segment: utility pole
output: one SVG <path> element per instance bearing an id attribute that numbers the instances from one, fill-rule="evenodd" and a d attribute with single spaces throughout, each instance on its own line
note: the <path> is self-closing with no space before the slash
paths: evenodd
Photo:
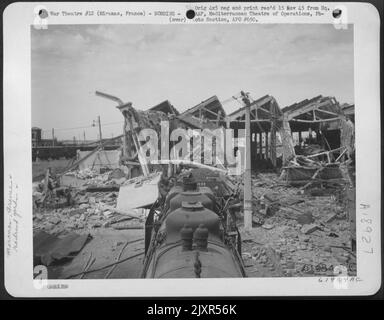
<path id="1" fill-rule="evenodd" d="M 84 130 L 83 132 L 83 136 L 84 144 L 86 141 L 86 135 Z"/>
<path id="2" fill-rule="evenodd" d="M 270 146 L 271 146 L 270 150 L 271 154 L 271 160 L 274 168 L 276 168 L 276 131 L 277 123 L 276 125 L 277 104 L 275 100 L 273 100 L 271 107 L 272 114 L 271 129 L 271 142 Z"/>
<path id="3" fill-rule="evenodd" d="M 241 91 L 242 99 L 245 105 L 245 134 L 246 146 L 245 155 L 246 157 L 245 162 L 244 185 L 244 226 L 246 230 L 252 229 L 252 192 L 251 169 L 251 129 L 250 110 L 251 104 L 247 94 Z"/>
<path id="4" fill-rule="evenodd" d="M 56 145 L 55 144 L 54 127 L 53 129 L 52 127 L 52 146 Z"/>
<path id="5" fill-rule="evenodd" d="M 100 146 L 102 143 L 102 138 L 101 123 L 100 116 L 98 116 L 98 120 L 99 132 Z"/>

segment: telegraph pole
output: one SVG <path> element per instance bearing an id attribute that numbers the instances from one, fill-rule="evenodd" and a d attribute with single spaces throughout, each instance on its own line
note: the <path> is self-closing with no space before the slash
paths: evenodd
<path id="1" fill-rule="evenodd" d="M 245 162 L 244 185 L 244 226 L 246 230 L 252 229 L 252 192 L 251 169 L 251 129 L 250 110 L 251 104 L 247 94 L 241 91 L 242 99 L 245 105 L 245 132 L 246 148 L 245 153 L 246 157 Z"/>
<path id="2" fill-rule="evenodd" d="M 101 123 L 100 116 L 98 116 L 98 120 L 99 132 L 100 146 L 102 143 L 102 138 Z"/>
<path id="3" fill-rule="evenodd" d="M 54 127 L 53 129 L 52 127 L 52 146 L 56 145 L 55 144 Z"/>

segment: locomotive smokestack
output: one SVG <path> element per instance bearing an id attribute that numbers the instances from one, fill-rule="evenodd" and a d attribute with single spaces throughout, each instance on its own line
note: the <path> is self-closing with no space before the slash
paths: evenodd
<path id="1" fill-rule="evenodd" d="M 196 191 L 197 189 L 197 182 L 195 180 L 192 175 L 187 176 L 189 177 L 184 177 L 183 180 L 183 190 L 186 191 Z"/>

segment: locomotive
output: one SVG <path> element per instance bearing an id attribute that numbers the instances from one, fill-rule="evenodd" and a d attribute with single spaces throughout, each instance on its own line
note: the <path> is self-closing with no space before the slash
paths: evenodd
<path id="1" fill-rule="evenodd" d="M 176 184 L 150 211 L 147 218 L 145 230 L 145 253 L 144 266 L 141 276 L 143 278 L 207 278 L 246 277 L 245 271 L 241 256 L 241 241 L 240 234 L 236 226 L 234 214 L 230 209 L 231 196 L 225 197 L 217 197 L 217 188 L 208 187 L 195 179 L 192 173 L 182 179 L 182 183 Z"/>

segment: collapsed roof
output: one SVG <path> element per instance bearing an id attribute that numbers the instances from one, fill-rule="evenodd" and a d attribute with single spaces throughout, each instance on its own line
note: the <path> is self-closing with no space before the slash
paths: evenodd
<path id="1" fill-rule="evenodd" d="M 209 129 L 217 128 L 220 121 L 225 121 L 226 114 L 224 109 L 221 103 L 216 95 L 215 95 L 187 110 L 181 114 L 178 118 L 188 124 L 195 128 L 203 129 L 206 128 L 211 128 Z"/>
<path id="2" fill-rule="evenodd" d="M 166 100 L 148 109 L 148 111 L 160 111 L 168 115 L 179 115 L 179 111 L 168 101 L 170 100 Z"/>
<path id="3" fill-rule="evenodd" d="M 270 131 L 271 127 L 271 123 L 281 117 L 282 113 L 274 97 L 269 95 L 266 95 L 258 99 L 250 101 L 251 103 L 250 111 L 251 119 L 251 126 L 258 132 L 266 132 Z M 245 128 L 245 111 L 246 109 L 245 106 L 233 112 L 227 116 L 227 120 L 230 124 L 231 127 L 241 128 Z"/>
<path id="4" fill-rule="evenodd" d="M 344 113 L 337 100 L 333 97 L 324 97 L 320 95 L 310 99 L 306 99 L 300 102 L 293 104 L 282 109 L 285 119 L 289 121 L 293 132 L 304 131 L 308 131 L 309 128 L 314 129 L 321 129 L 334 130 L 339 128 L 340 119 L 344 119 Z"/>
<path id="5" fill-rule="evenodd" d="M 355 121 L 355 106 L 354 104 L 350 104 L 344 103 L 346 104 L 341 105 L 343 112 L 354 124 Z"/>

